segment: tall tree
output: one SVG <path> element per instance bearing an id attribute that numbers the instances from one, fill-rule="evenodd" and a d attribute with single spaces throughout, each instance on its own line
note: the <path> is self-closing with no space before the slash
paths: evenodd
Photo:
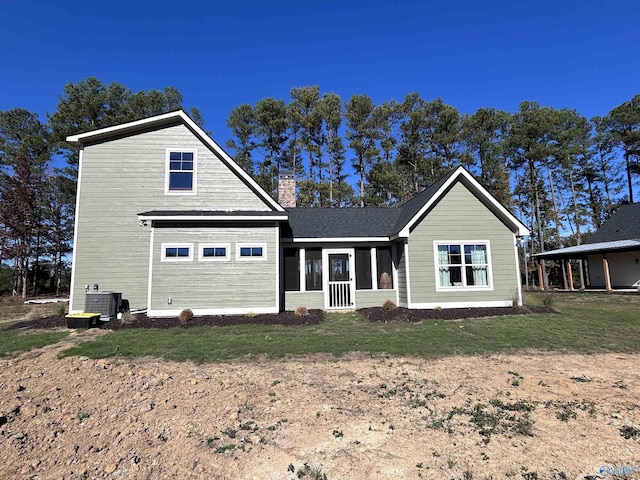
<path id="1" fill-rule="evenodd" d="M 615 138 L 623 150 L 625 159 L 629 200 L 630 203 L 634 203 L 634 194 L 633 175 L 640 173 L 638 158 L 640 155 L 640 93 L 628 101 L 616 107 L 609 113 L 610 121 L 610 126 Z"/>
<path id="2" fill-rule="evenodd" d="M 247 104 L 242 104 L 232 110 L 227 120 L 227 126 L 235 137 L 227 141 L 226 146 L 235 150 L 234 161 L 240 165 L 248 174 L 254 174 L 254 168 L 252 156 L 252 151 L 257 147 L 253 139 L 256 132 L 256 121 L 254 111 L 251 105 Z"/>
<path id="3" fill-rule="evenodd" d="M 257 102 L 254 108 L 256 127 L 256 135 L 258 139 L 258 146 L 266 152 L 265 159 L 258 167 L 258 183 L 273 195 L 275 194 L 276 180 L 280 170 L 292 168 L 288 163 L 289 157 L 285 155 L 284 149 L 288 138 L 287 107 L 283 100 L 277 100 L 273 98 L 266 98 Z"/>
<path id="4" fill-rule="evenodd" d="M 349 146 L 353 150 L 354 156 L 352 161 L 352 165 L 359 178 L 359 186 L 360 206 L 365 207 L 365 180 L 368 170 L 377 162 L 379 155 L 379 151 L 376 144 L 379 134 L 374 115 L 375 106 L 371 98 L 366 95 L 353 95 L 347 103 L 345 107 L 345 115 L 347 127 L 346 136 Z"/>

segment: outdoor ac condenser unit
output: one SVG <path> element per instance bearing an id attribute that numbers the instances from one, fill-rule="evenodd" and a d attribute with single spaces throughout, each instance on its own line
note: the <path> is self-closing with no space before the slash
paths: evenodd
<path id="1" fill-rule="evenodd" d="M 95 291 L 85 293 L 85 312 L 96 313 L 100 313 L 101 319 L 103 321 L 107 321 L 115 317 L 121 307 L 122 295 L 123 294 L 109 291 Z"/>

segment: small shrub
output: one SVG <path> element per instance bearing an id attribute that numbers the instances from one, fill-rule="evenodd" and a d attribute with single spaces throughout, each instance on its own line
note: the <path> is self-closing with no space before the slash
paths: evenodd
<path id="1" fill-rule="evenodd" d="M 390 300 L 386 300 L 383 304 L 382 309 L 383 307 L 383 310 L 389 311 L 393 310 L 397 308 L 396 304 L 392 301 Z"/>
<path id="2" fill-rule="evenodd" d="M 623 425 L 625 426 L 620 427 L 620 433 L 623 438 L 628 439 L 636 438 L 636 437 L 640 436 L 640 429 L 637 428 L 633 426 L 627 425 Z"/>
<path id="3" fill-rule="evenodd" d="M 542 296 L 542 303 L 544 307 L 548 307 L 549 308 L 553 307 L 553 306 L 555 302 L 555 298 L 553 294 L 551 293 L 547 293 Z"/>
<path id="4" fill-rule="evenodd" d="M 304 316 L 308 316 L 309 314 L 308 309 L 304 306 L 298 306 L 297 308 L 296 306 L 295 313 L 294 311 L 295 316 L 300 316 L 298 317 Z"/>
<path id="5" fill-rule="evenodd" d="M 60 302 L 56 304 L 56 311 L 57 315 L 65 315 L 67 311 L 67 304 L 63 302 Z"/>
<path id="6" fill-rule="evenodd" d="M 258 315 L 255 312 L 251 311 L 249 312 L 247 312 L 246 317 L 250 318 L 254 318 Z"/>
<path id="7" fill-rule="evenodd" d="M 184 325 L 188 323 L 193 320 L 194 315 L 191 309 L 185 309 L 181 311 L 181 312 L 178 319 L 180 324 Z"/>
<path id="8" fill-rule="evenodd" d="M 128 311 L 123 313 L 121 321 L 122 324 L 131 324 L 134 322 L 135 318 L 135 316 Z"/>

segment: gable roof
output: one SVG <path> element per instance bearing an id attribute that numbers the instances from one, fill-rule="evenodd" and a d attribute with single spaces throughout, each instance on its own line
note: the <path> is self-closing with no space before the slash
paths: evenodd
<path id="1" fill-rule="evenodd" d="M 640 203 L 622 205 L 591 237 L 588 243 L 591 244 L 597 243 L 630 240 L 640 240 Z"/>
<path id="2" fill-rule="evenodd" d="M 289 210 L 289 221 L 294 241 L 326 239 L 345 240 L 387 240 L 408 236 L 412 228 L 434 204 L 442 198 L 456 181 L 461 181 L 475 195 L 492 210 L 495 215 L 508 225 L 513 232 L 520 236 L 529 235 L 528 229 L 498 202 L 461 166 L 444 176 L 398 208 L 295 208 Z"/>
<path id="3" fill-rule="evenodd" d="M 261 187 L 212 139 L 182 110 L 174 111 L 126 123 L 74 135 L 67 137 L 66 141 L 81 148 L 85 143 L 104 140 L 112 137 L 134 133 L 146 129 L 160 128 L 181 123 L 188 127 L 198 137 L 248 186 L 269 206 L 274 210 L 283 212 L 284 208 L 280 205 Z"/>

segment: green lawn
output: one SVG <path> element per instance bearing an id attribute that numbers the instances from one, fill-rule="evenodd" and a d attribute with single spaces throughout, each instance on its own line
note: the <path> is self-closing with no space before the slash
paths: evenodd
<path id="1" fill-rule="evenodd" d="M 468 320 L 453 322 L 428 320 L 420 323 L 392 323 L 382 324 L 365 322 L 357 313 L 328 313 L 324 322 L 318 325 L 294 327 L 272 326 L 257 326 L 178 328 L 163 330 L 122 330 L 82 343 L 63 352 L 63 356 L 82 355 L 94 358 L 151 356 L 180 361 L 187 360 L 206 362 L 262 355 L 274 358 L 313 353 L 327 353 L 338 356 L 352 350 L 370 354 L 413 355 L 428 357 L 455 354 L 481 354 L 495 352 L 512 352 L 532 349 L 546 351 L 589 353 L 604 352 L 640 352 L 640 295 L 574 294 L 555 293 L 550 297 L 559 314 L 515 315 L 477 320 Z M 542 305 L 545 294 L 527 294 L 526 302 L 531 305 Z"/>

